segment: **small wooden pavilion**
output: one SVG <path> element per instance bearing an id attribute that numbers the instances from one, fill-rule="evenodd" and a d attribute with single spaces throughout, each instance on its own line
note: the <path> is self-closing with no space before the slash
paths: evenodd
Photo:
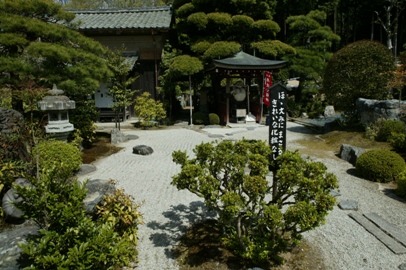
<path id="1" fill-rule="evenodd" d="M 263 59 L 254 56 L 241 51 L 231 57 L 223 59 L 214 60 L 210 68 L 205 71 L 212 76 L 215 95 L 215 100 L 217 104 L 217 108 L 221 121 L 227 124 L 230 123 L 230 118 L 234 118 L 242 117 L 241 111 L 248 110 L 247 113 L 250 114 L 250 110 L 254 112 L 255 121 L 260 121 L 261 117 L 261 108 L 263 105 L 262 98 L 263 78 L 264 72 L 268 71 L 272 73 L 278 72 L 280 68 L 285 67 L 288 61 L 278 61 Z M 235 85 L 231 86 L 231 78 L 241 78 L 245 82 L 244 85 Z M 226 86 L 225 90 L 221 88 L 220 83 L 225 78 L 226 80 Z M 250 100 L 249 94 L 257 95 L 253 100 Z M 251 83 L 255 77 L 258 83 L 253 85 Z M 245 103 L 247 107 L 243 108 Z"/>

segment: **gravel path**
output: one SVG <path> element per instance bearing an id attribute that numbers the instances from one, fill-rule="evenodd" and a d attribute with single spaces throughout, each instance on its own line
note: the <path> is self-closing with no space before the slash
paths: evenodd
<path id="1" fill-rule="evenodd" d="M 139 227 L 139 261 L 137 269 L 177 269 L 176 263 L 171 252 L 171 248 L 178 243 L 179 238 L 190 224 L 210 215 L 205 211 L 202 199 L 187 191 L 179 191 L 174 187 L 170 185 L 171 177 L 181 170 L 172 160 L 171 155 L 174 150 L 185 150 L 192 156 L 192 150 L 197 144 L 214 140 L 229 139 L 237 140 L 241 138 L 267 140 L 268 136 L 268 127 L 256 125 L 254 131 L 240 126 L 232 128 L 207 128 L 198 132 L 187 128 L 180 128 L 160 130 L 124 130 L 126 134 L 138 135 L 139 139 L 118 144 L 123 150 L 113 155 L 100 160 L 95 163 L 98 169 L 93 173 L 80 177 L 84 179 L 114 179 L 118 181 L 118 186 L 133 196 L 137 202 L 143 202 L 141 209 L 145 224 Z M 399 264 L 406 263 L 406 254 L 396 255 L 347 215 L 352 211 L 345 211 L 335 207 L 327 219 L 327 224 L 305 234 L 305 238 L 310 242 L 321 247 L 325 258 L 328 269 L 398 269 Z M 350 174 L 352 167 L 349 163 L 333 157 L 329 159 L 314 159 L 322 162 L 338 177 L 340 185 L 340 192 L 339 201 L 349 199 L 359 201 L 359 213 L 375 212 L 388 221 L 396 225 L 406 232 L 406 204 L 385 194 L 384 187 L 358 178 Z M 290 151 L 301 147 L 296 141 L 308 135 L 307 129 L 297 124 L 289 122 L 287 130 L 287 144 Z M 147 156 L 140 156 L 132 154 L 132 147 L 137 145 L 147 145 L 153 148 L 154 154 Z"/>

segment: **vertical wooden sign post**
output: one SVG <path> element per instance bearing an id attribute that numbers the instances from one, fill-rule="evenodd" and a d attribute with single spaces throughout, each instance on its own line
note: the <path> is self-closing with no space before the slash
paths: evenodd
<path id="1" fill-rule="evenodd" d="M 287 104 L 287 90 L 282 84 L 278 83 L 269 88 L 270 95 L 269 118 L 270 116 L 269 131 L 269 142 L 272 153 L 270 159 L 270 169 L 273 173 L 273 198 L 277 197 L 277 185 L 276 176 L 277 166 L 272 164 L 282 153 L 286 148 L 286 126 Z"/>

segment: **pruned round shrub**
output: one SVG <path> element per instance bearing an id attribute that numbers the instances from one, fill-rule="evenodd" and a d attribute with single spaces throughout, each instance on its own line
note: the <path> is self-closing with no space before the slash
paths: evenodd
<path id="1" fill-rule="evenodd" d="M 392 133 L 389 140 L 390 144 L 394 149 L 397 152 L 405 152 L 406 150 L 406 134 L 404 133 Z"/>
<path id="2" fill-rule="evenodd" d="M 377 182 L 388 182 L 395 181 L 397 177 L 405 168 L 405 162 L 403 158 L 398 154 L 387 149 L 380 149 L 376 150 L 371 150 L 362 154 L 357 160 L 356 165 L 356 172 L 358 176 L 363 178 L 369 180 Z"/>
<path id="3" fill-rule="evenodd" d="M 194 124 L 205 124 L 206 122 L 206 115 L 202 112 L 196 112 L 192 114 L 193 125 Z"/>
<path id="4" fill-rule="evenodd" d="M 75 146 L 71 144 L 65 142 L 54 140 L 46 140 L 48 141 L 43 141 L 38 144 L 39 166 L 40 171 L 43 171 L 51 169 L 56 165 L 58 169 L 57 177 L 68 177 L 73 175 L 79 168 L 82 163 L 81 153 L 79 149 Z"/>
<path id="5" fill-rule="evenodd" d="M 378 132 L 376 139 L 378 141 L 385 142 L 389 141 L 392 134 L 400 133 L 404 133 L 405 131 L 405 125 L 402 121 L 398 120 L 387 120 L 383 125 Z"/>
<path id="6" fill-rule="evenodd" d="M 218 115 L 214 113 L 210 113 L 209 116 L 209 123 L 212 125 L 218 125 L 220 123 L 220 119 Z"/>
<path id="7" fill-rule="evenodd" d="M 403 171 L 398 177 L 397 182 L 397 186 L 396 193 L 400 196 L 406 198 L 406 171 Z"/>

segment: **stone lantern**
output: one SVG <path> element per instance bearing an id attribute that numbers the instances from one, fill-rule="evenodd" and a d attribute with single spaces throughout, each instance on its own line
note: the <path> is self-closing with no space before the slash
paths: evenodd
<path id="1" fill-rule="evenodd" d="M 69 116 L 68 109 L 75 109 L 75 101 L 71 100 L 66 96 L 62 95 L 65 91 L 58 89 L 54 83 L 52 90 L 48 91 L 49 95 L 44 97 L 38 104 L 39 109 L 48 113 L 48 123 L 45 127 L 46 134 L 52 134 L 55 138 L 63 141 L 67 141 L 67 137 L 74 129 L 73 124 L 69 123 Z"/>

